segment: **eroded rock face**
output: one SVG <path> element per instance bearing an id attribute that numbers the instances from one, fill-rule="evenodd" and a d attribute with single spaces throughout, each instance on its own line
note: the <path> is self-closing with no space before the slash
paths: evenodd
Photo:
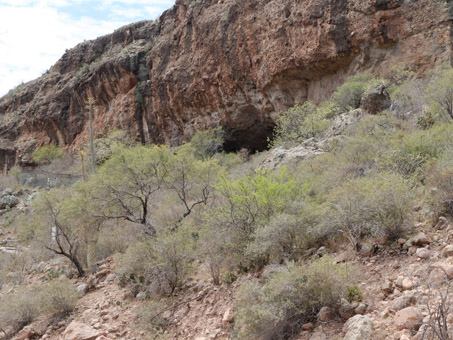
<path id="1" fill-rule="evenodd" d="M 143 21 L 122 28 L 109 35 L 80 44 L 70 50 L 43 76 L 14 90 L 0 100 L 0 114 L 3 118 L 0 130 L 0 168 L 10 167 L 16 163 L 23 165 L 31 164 L 30 153 L 39 146 L 51 143 L 77 148 L 86 141 L 88 127 L 86 104 L 88 97 L 94 97 L 96 109 L 95 126 L 98 134 L 120 127 L 141 142 L 179 144 L 191 137 L 195 131 L 222 125 L 228 133 L 225 148 L 233 150 L 245 147 L 252 149 L 264 149 L 278 113 L 297 103 L 308 99 L 319 101 L 325 98 L 349 75 L 362 71 L 384 74 L 393 64 L 404 63 L 422 71 L 450 58 L 451 45 L 449 16 L 446 4 L 429 0 L 406 1 L 396 0 L 302 0 L 289 2 L 285 0 L 178 0 L 173 8 L 165 12 L 157 22 Z"/>

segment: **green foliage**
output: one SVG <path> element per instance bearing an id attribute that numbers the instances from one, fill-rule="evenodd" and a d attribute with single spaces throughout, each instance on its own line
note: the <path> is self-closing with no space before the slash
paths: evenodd
<path id="1" fill-rule="evenodd" d="M 59 147 L 55 145 L 47 145 L 49 146 L 44 146 L 39 148 L 35 151 L 33 153 L 32 157 L 35 162 L 43 164 L 49 164 L 54 160 L 63 158 L 64 154 L 63 150 Z"/>
<path id="2" fill-rule="evenodd" d="M 67 279 L 58 279 L 40 287 L 36 286 L 26 287 L 25 286 L 17 287 L 14 292 L 3 295 L 0 299 L 0 328 L 5 329 L 9 328 L 13 334 L 42 315 L 56 315 L 67 314 L 72 312 L 79 297 L 73 284 Z"/>
<path id="3" fill-rule="evenodd" d="M 432 207 L 437 214 L 447 214 L 453 217 L 453 167 L 445 168 L 437 167 L 430 170 L 427 185 L 430 189 L 430 197 L 429 201 Z"/>
<path id="4" fill-rule="evenodd" d="M 11 284 L 15 285 L 19 284 L 23 284 L 27 273 L 27 270 L 31 267 L 30 258 L 29 258 L 23 254 L 15 253 L 0 253 L 0 285 L 7 284 Z"/>
<path id="5" fill-rule="evenodd" d="M 224 142 L 224 133 L 223 129 L 220 125 L 219 127 L 213 129 L 202 131 L 198 131 L 191 139 L 190 143 L 194 150 L 195 157 L 199 159 L 208 159 L 212 157 L 217 153 L 222 150 Z"/>
<path id="6" fill-rule="evenodd" d="M 179 223 L 197 207 L 207 203 L 221 170 L 215 160 L 203 161 L 195 159 L 188 149 L 184 148 L 175 153 L 165 146 L 155 146 L 151 147 L 141 146 L 130 148 L 118 145 L 113 150 L 113 154 L 90 180 L 87 186 L 96 209 L 104 219 L 123 219 L 130 222 L 143 225 L 145 232 L 152 234 L 156 233 L 156 228 L 153 224 L 150 208 L 151 203 L 158 205 L 166 195 L 174 197 L 173 205 L 178 209 L 177 217 L 167 220 L 167 225 Z"/>
<path id="7" fill-rule="evenodd" d="M 431 78 L 431 80 L 426 91 L 426 99 L 429 105 L 431 111 L 443 119 L 452 120 L 453 118 L 453 69 L 451 65 L 444 63 L 435 69 Z"/>
<path id="8" fill-rule="evenodd" d="M 327 203 L 330 209 L 324 217 L 324 226 L 333 232 L 339 232 L 347 238 L 356 249 L 360 249 L 360 240 L 365 237 L 381 235 L 392 241 L 402 236 L 405 230 L 405 224 L 409 217 L 412 198 L 409 186 L 405 180 L 395 174 L 383 174 L 377 177 L 361 178 L 348 181 L 332 191 Z"/>
<path id="9" fill-rule="evenodd" d="M 262 285 L 256 280 L 245 282 L 241 287 L 238 293 L 236 305 L 235 329 L 237 339 L 247 339 L 278 340 L 289 339 L 298 333 L 304 323 L 315 320 L 317 314 L 322 307 L 326 306 L 336 309 L 345 293 L 346 289 L 350 282 L 350 276 L 345 265 L 335 264 L 332 258 L 326 256 L 305 265 L 297 265 L 290 263 L 287 267 L 277 268 L 265 278 L 266 282 Z"/>
<path id="10" fill-rule="evenodd" d="M 376 78 L 371 74 L 364 73 L 366 74 L 359 74 L 351 77 L 346 80 L 344 84 L 337 89 L 332 96 L 331 101 L 336 109 L 341 113 L 349 111 L 354 109 L 359 108 L 362 96 L 367 89 L 371 86 L 376 83 Z"/>
<path id="11" fill-rule="evenodd" d="M 145 303 L 140 309 L 138 313 L 138 322 L 140 326 L 140 330 L 144 330 L 148 333 L 154 334 L 152 335 L 163 333 L 167 328 L 170 322 L 165 316 L 166 305 L 161 302 L 152 300 Z M 152 338 L 155 339 L 155 337 Z"/>
<path id="12" fill-rule="evenodd" d="M 362 301 L 363 297 L 363 294 L 361 290 L 357 285 L 355 285 L 347 287 L 346 292 L 346 299 L 351 303 L 355 301 L 359 302 Z"/>
<path id="13" fill-rule="evenodd" d="M 274 133 L 274 140 L 270 143 L 271 147 L 278 146 L 283 146 L 288 147 L 301 142 L 305 139 L 314 137 L 327 129 L 330 125 L 329 121 L 324 118 L 318 111 L 315 105 L 310 102 L 306 102 L 303 104 L 298 104 L 283 113 L 277 118 Z"/>
<path id="14" fill-rule="evenodd" d="M 303 202 L 291 209 L 293 213 L 288 212 L 275 214 L 270 219 L 270 221 L 263 226 L 257 228 L 253 236 L 253 239 L 248 246 L 246 252 L 248 257 L 257 259 L 262 258 L 278 263 L 282 260 L 295 260 L 301 257 L 306 249 L 314 243 L 316 243 L 315 237 L 312 233 L 317 226 L 318 219 L 316 215 L 318 211 L 314 205 Z"/>
<path id="15" fill-rule="evenodd" d="M 190 272 L 192 260 L 192 247 L 191 240 L 194 240 L 188 232 L 180 229 L 176 232 L 169 232 L 152 239 L 145 240 L 130 247 L 124 256 L 118 256 L 119 264 L 117 270 L 120 274 L 134 279 L 142 277 L 144 279 L 138 281 L 149 293 L 160 295 L 171 295 L 182 285 L 183 281 Z"/>
<path id="16" fill-rule="evenodd" d="M 394 171 L 407 178 L 412 177 L 417 180 L 423 180 L 426 172 L 426 165 L 429 165 L 429 162 L 438 158 L 447 147 L 453 143 L 453 125 L 449 124 L 435 125 L 430 129 L 414 131 L 412 133 L 402 132 L 394 135 L 390 151 L 382 155 L 381 161 L 384 168 Z"/>
<path id="17" fill-rule="evenodd" d="M 231 232 L 239 232 L 239 239 L 248 240 L 258 225 L 262 225 L 268 222 L 271 217 L 275 214 L 283 211 L 290 201 L 295 191 L 295 183 L 287 176 L 286 169 L 282 169 L 277 173 L 265 172 L 260 172 L 254 175 L 250 175 L 231 181 L 224 177 L 221 181 L 217 188 L 219 193 L 226 203 L 219 210 L 219 217 L 224 227 L 233 231 Z"/>
<path id="18" fill-rule="evenodd" d="M 12 176 L 16 179 L 17 183 L 19 183 L 20 177 L 21 173 L 22 175 L 22 171 L 18 166 L 14 166 L 8 171 L 8 175 Z"/>
<path id="19" fill-rule="evenodd" d="M 93 225 L 93 221 L 89 218 L 92 217 L 86 213 L 86 208 L 91 204 L 80 194 L 82 193 L 71 188 L 59 188 L 40 193 L 33 201 L 33 207 L 35 214 L 34 220 L 24 232 L 29 235 L 40 241 L 49 252 L 68 258 L 77 269 L 79 276 L 85 275 L 84 266 L 86 253 L 83 248 L 85 235 Z"/>
<path id="20" fill-rule="evenodd" d="M 51 281 L 41 288 L 39 292 L 39 299 L 40 307 L 45 314 L 49 313 L 53 315 L 66 315 L 70 313 L 74 310 L 77 301 L 80 297 L 80 295 L 77 291 L 75 286 L 71 282 L 71 281 L 65 278 L 59 278 Z"/>

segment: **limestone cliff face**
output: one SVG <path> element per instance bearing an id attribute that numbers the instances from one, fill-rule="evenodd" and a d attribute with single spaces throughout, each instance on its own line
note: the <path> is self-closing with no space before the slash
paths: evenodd
<path id="1" fill-rule="evenodd" d="M 4 168 L 17 163 L 24 165 L 30 164 L 30 153 L 39 146 L 51 143 L 76 148 L 87 140 L 87 97 L 94 97 L 96 109 L 96 128 L 98 133 L 119 128 L 123 129 L 142 142 L 177 144 L 187 140 L 197 130 L 222 125 L 228 132 L 227 148 L 247 147 L 257 149 L 264 148 L 277 114 L 294 104 L 308 99 L 319 101 L 325 98 L 349 75 L 366 71 L 384 75 L 393 64 L 404 63 L 422 71 L 444 61 L 450 61 L 453 30 L 449 11 L 451 4 L 445 0 L 178 0 L 173 8 L 165 12 L 157 22 L 144 21 L 123 27 L 109 35 L 80 44 L 70 50 L 43 76 L 19 87 L 0 99 L 0 166 Z"/>

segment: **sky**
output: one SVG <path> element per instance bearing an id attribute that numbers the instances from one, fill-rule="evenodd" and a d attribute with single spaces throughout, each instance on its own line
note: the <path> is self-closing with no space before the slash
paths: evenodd
<path id="1" fill-rule="evenodd" d="M 165 10 L 169 8 L 174 4 L 174 0 L 19 0 L 0 0 L 0 96 L 4 95 L 11 89 L 23 82 L 29 81 L 38 77 L 44 73 L 64 54 L 65 50 L 73 47 L 84 40 L 89 40 L 112 32 L 123 25 L 142 20 L 156 19 Z"/>

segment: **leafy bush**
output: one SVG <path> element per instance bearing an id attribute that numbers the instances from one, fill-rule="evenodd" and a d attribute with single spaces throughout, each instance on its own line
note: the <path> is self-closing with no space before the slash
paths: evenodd
<path id="1" fill-rule="evenodd" d="M 330 209 L 324 217 L 323 225 L 334 232 L 338 232 L 345 236 L 352 245 L 358 250 L 360 249 L 360 240 L 367 236 L 385 236 L 388 240 L 392 241 L 402 236 L 405 231 L 405 224 L 409 217 L 411 202 L 411 193 L 407 182 L 399 176 L 392 174 L 385 174 L 378 177 L 356 179 L 347 182 L 332 191 L 327 203 Z"/>
<path id="2" fill-rule="evenodd" d="M 206 159 L 210 158 L 222 150 L 224 142 L 224 133 L 223 129 L 220 125 L 219 127 L 210 130 L 202 131 L 198 131 L 192 138 L 190 142 L 191 146 L 194 148 L 194 152 L 195 156 L 199 159 Z"/>
<path id="3" fill-rule="evenodd" d="M 447 214 L 453 217 L 453 168 L 433 168 L 430 172 L 428 177 L 427 186 L 431 188 L 431 205 L 434 209 L 437 214 Z"/>
<path id="4" fill-rule="evenodd" d="M 14 284 L 14 285 L 23 283 L 28 270 L 31 264 L 30 259 L 27 254 L 15 253 L 0 253 L 0 286 L 7 283 Z"/>
<path id="5" fill-rule="evenodd" d="M 141 326 L 141 330 L 144 330 L 149 333 L 161 333 L 166 330 L 169 324 L 169 320 L 165 317 L 164 318 L 166 307 L 167 307 L 164 303 L 157 301 L 151 300 L 142 305 L 138 314 L 138 322 Z"/>
<path id="6" fill-rule="evenodd" d="M 39 301 L 39 297 L 35 289 L 33 289 L 22 287 L 18 287 L 14 293 L 4 295 L 0 300 L 0 328 L 3 329 L 9 328 L 11 333 L 13 334 L 37 318 L 40 314 Z"/>
<path id="7" fill-rule="evenodd" d="M 247 246 L 247 256 L 253 259 L 264 259 L 279 262 L 284 259 L 289 260 L 295 260 L 299 258 L 308 247 L 312 245 L 316 238 L 313 234 L 313 230 L 317 225 L 316 207 L 312 204 L 304 203 L 297 205 L 297 212 L 291 213 L 280 213 L 273 216 L 268 223 L 261 227 L 257 228 L 253 236 L 253 241 Z"/>
<path id="8" fill-rule="evenodd" d="M 182 231 L 168 233 L 155 238 L 140 242 L 130 247 L 124 255 L 118 257 L 119 262 L 117 270 L 120 274 L 124 275 L 132 280 L 133 282 L 141 285 L 152 294 L 165 295 L 171 295 L 182 285 L 183 281 L 190 272 L 192 259 L 191 252 L 191 242 L 192 236 L 186 232 Z"/>
<path id="9" fill-rule="evenodd" d="M 10 329 L 10 333 L 13 334 L 42 315 L 58 315 L 70 313 L 74 308 L 79 296 L 74 285 L 67 279 L 57 279 L 43 286 L 39 287 L 35 286 L 27 287 L 17 287 L 15 291 L 9 294 L 4 295 L 0 300 L 0 329 Z"/>
<path id="10" fill-rule="evenodd" d="M 431 129 L 413 131 L 412 133 L 403 132 L 397 133 L 393 138 L 390 148 L 390 152 L 383 153 L 381 161 L 384 168 L 398 173 L 406 178 L 412 178 L 419 181 L 424 179 L 426 171 L 426 165 L 429 165 L 429 162 L 441 156 L 444 150 L 453 143 L 453 125 L 449 124 L 435 125 Z"/>
<path id="11" fill-rule="evenodd" d="M 274 140 L 270 143 L 271 147 L 280 146 L 288 147 L 301 142 L 306 139 L 313 137 L 326 130 L 330 125 L 329 121 L 319 114 L 316 106 L 310 102 L 306 102 L 303 104 L 298 104 L 283 113 L 277 118 L 274 133 Z"/>
<path id="12" fill-rule="evenodd" d="M 224 177 L 218 187 L 218 193 L 222 200 L 218 209 L 214 215 L 208 223 L 214 228 L 219 228 L 219 235 L 225 235 L 227 238 L 225 246 L 228 246 L 230 254 L 241 258 L 257 227 L 266 224 L 274 214 L 281 213 L 291 201 L 294 196 L 295 190 L 295 182 L 288 177 L 286 173 L 286 169 L 282 169 L 276 173 L 266 172 L 264 173 L 260 172 L 254 175 L 249 175 L 232 181 Z M 214 217 L 215 221 L 211 221 Z"/>
<path id="13" fill-rule="evenodd" d="M 49 146 L 45 146 L 41 147 L 34 152 L 33 153 L 32 157 L 35 162 L 45 164 L 49 164 L 54 160 L 62 158 L 64 155 L 64 153 L 62 149 L 55 145 L 47 145 Z"/>
<path id="14" fill-rule="evenodd" d="M 363 295 L 362 291 L 361 290 L 357 285 L 352 285 L 354 286 L 349 286 L 346 291 L 346 298 L 350 303 L 354 301 L 358 301 L 358 302 L 362 301 Z"/>
<path id="15" fill-rule="evenodd" d="M 67 278 L 59 278 L 51 281 L 41 288 L 39 295 L 39 301 L 41 310 L 45 313 L 49 313 L 55 315 L 65 315 L 70 313 L 74 310 L 76 303 L 80 296 L 75 287 Z"/>
<path id="16" fill-rule="evenodd" d="M 335 264 L 332 258 L 325 256 L 306 265 L 296 265 L 291 263 L 286 267 L 278 268 L 267 276 L 263 285 L 257 280 L 248 281 L 241 286 L 237 296 L 235 325 L 236 339 L 246 339 L 277 340 L 289 339 L 298 333 L 304 323 L 315 320 L 317 314 L 322 307 L 327 306 L 337 310 L 350 282 L 350 276 L 346 266 L 341 264 Z"/>
<path id="17" fill-rule="evenodd" d="M 453 120 L 453 69 L 451 65 L 445 63 L 436 68 L 433 72 L 430 82 L 426 91 L 426 99 L 430 106 L 430 110 L 436 114 L 442 119 Z"/>
<path id="18" fill-rule="evenodd" d="M 331 97 L 331 101 L 339 112 L 341 113 L 349 111 L 353 109 L 359 108 L 361 99 L 365 91 L 376 82 L 375 77 L 371 74 L 364 73 L 366 74 L 359 74 L 351 77 L 347 79 L 345 83 L 338 88 Z"/>

